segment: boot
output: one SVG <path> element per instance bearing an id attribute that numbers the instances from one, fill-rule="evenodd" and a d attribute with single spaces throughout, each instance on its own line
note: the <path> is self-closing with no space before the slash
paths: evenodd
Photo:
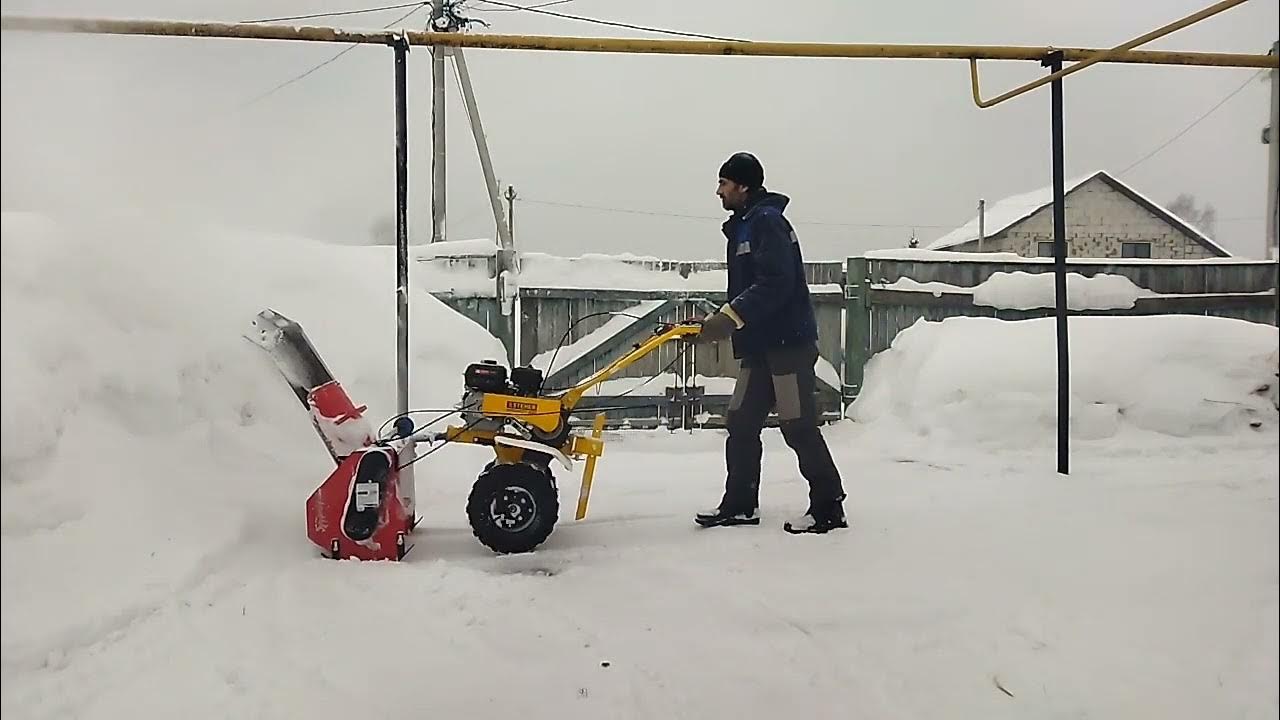
<path id="1" fill-rule="evenodd" d="M 760 525 L 760 519 L 755 509 L 744 511 L 727 511 L 720 508 L 715 508 L 707 511 L 698 513 L 695 517 L 695 522 L 701 526 L 708 527 L 740 525 Z"/>
<path id="2" fill-rule="evenodd" d="M 784 530 L 789 533 L 796 534 L 824 534 L 834 529 L 847 528 L 848 524 L 842 505 L 845 496 L 841 495 L 829 504 L 822 506 L 811 506 L 804 516 L 784 523 Z"/>

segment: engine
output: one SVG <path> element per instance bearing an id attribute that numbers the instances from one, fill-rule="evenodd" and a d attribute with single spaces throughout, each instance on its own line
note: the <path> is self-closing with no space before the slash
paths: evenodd
<path id="1" fill-rule="evenodd" d="M 543 373 L 535 367 L 523 366 L 512 369 L 509 375 L 506 367 L 491 358 L 468 366 L 464 373 L 464 391 L 459 407 L 469 409 L 461 411 L 461 418 L 467 427 L 478 430 L 498 431 L 507 420 L 503 418 L 487 418 L 479 411 L 483 396 L 488 393 L 534 397 L 541 393 L 543 382 Z"/>
<path id="2" fill-rule="evenodd" d="M 496 393 L 535 397 L 541 392 L 543 383 L 543 371 L 531 366 L 523 366 L 512 369 L 509 377 L 506 367 L 491 359 L 487 359 L 481 362 L 472 364 L 467 367 L 464 374 L 464 385 L 468 391 L 477 391 L 483 393 Z"/>

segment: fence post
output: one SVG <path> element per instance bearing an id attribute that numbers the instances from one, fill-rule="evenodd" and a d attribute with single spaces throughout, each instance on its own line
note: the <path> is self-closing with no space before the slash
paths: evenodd
<path id="1" fill-rule="evenodd" d="M 862 388 L 864 366 L 869 357 L 870 337 L 868 270 L 866 257 L 849 257 L 847 261 L 847 268 L 844 292 L 846 307 L 845 320 L 846 324 L 842 386 L 842 415 L 857 397 Z"/>

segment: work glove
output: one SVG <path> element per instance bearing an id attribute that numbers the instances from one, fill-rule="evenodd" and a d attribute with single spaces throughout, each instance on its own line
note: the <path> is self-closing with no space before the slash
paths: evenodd
<path id="1" fill-rule="evenodd" d="M 701 331 L 694 339 L 696 344 L 706 344 L 715 343 L 729 338 L 737 326 L 733 319 L 724 312 L 718 311 L 710 314 L 703 319 Z"/>

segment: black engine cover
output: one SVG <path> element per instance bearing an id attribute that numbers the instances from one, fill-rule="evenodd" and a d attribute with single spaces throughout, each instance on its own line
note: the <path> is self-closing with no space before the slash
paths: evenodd
<path id="1" fill-rule="evenodd" d="M 464 375 L 464 383 L 467 388 L 485 392 L 501 393 L 510 391 L 506 368 L 491 360 L 487 360 L 482 362 L 469 365 L 466 369 Z"/>
<path id="2" fill-rule="evenodd" d="M 511 380 L 516 392 L 522 395 L 533 396 L 540 392 L 543 381 L 543 374 L 541 370 L 531 366 L 515 367 L 511 372 Z"/>

